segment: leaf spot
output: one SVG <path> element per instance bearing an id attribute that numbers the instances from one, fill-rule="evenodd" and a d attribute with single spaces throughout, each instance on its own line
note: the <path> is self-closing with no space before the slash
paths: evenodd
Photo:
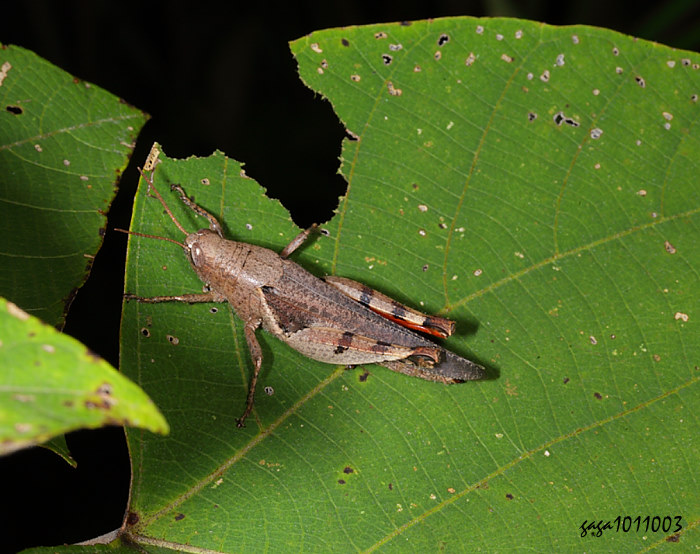
<path id="1" fill-rule="evenodd" d="M 37 152 L 41 153 L 43 150 L 40 144 L 35 144 L 34 147 Z"/>
<path id="2" fill-rule="evenodd" d="M 573 44 L 579 44 L 580 40 L 578 36 L 578 35 L 573 34 L 571 38 Z"/>
<path id="3" fill-rule="evenodd" d="M 320 47 L 318 43 L 311 43 L 310 46 L 311 50 L 317 53 L 322 53 L 323 51 Z"/>
<path id="4" fill-rule="evenodd" d="M 674 315 L 674 319 L 677 320 L 683 320 L 681 321 L 686 322 L 690 319 L 689 318 L 688 314 L 681 312 L 676 312 Z"/>
<path id="5" fill-rule="evenodd" d="M 513 58 L 510 56 L 504 53 L 503 53 L 500 58 L 501 60 L 506 62 L 507 63 L 511 63 L 513 62 Z"/>
<path id="6" fill-rule="evenodd" d="M 538 115 L 534 112 L 529 112 L 527 116 L 529 121 L 531 122 L 537 119 Z"/>
<path id="7" fill-rule="evenodd" d="M 540 76 L 540 80 L 544 82 L 548 82 L 550 78 L 550 74 L 549 70 L 545 70 Z"/>
<path id="8" fill-rule="evenodd" d="M 441 59 L 442 55 L 441 51 L 439 50 L 435 52 L 434 57 L 436 61 L 439 61 Z"/>
<path id="9" fill-rule="evenodd" d="M 515 39 L 521 39 L 523 36 L 523 31 L 521 30 L 516 30 L 514 34 Z"/>
<path id="10" fill-rule="evenodd" d="M 476 33 L 479 34 L 483 34 L 484 30 L 484 28 L 482 25 L 478 25 L 475 30 Z"/>
<path id="11" fill-rule="evenodd" d="M 466 59 L 465 60 L 465 64 L 468 68 L 469 67 L 476 61 L 476 57 L 474 53 L 472 52 L 470 52 L 470 53 Z"/>
<path id="12" fill-rule="evenodd" d="M 361 79 L 360 75 L 356 74 L 354 74 L 350 76 L 351 80 L 355 82 L 359 82 Z"/>
<path id="13" fill-rule="evenodd" d="M 638 75 L 636 77 L 635 75 L 635 80 L 640 87 L 645 88 L 646 84 L 644 78 Z"/>
<path id="14" fill-rule="evenodd" d="M 374 37 L 376 39 L 383 39 L 387 38 L 388 34 L 382 31 L 375 34 Z"/>
<path id="15" fill-rule="evenodd" d="M 557 56 L 555 63 L 555 65 L 560 67 L 565 65 L 565 54 L 561 53 Z"/>
<path id="16" fill-rule="evenodd" d="M 593 128 L 595 129 L 591 129 L 590 135 L 593 140 L 597 140 L 598 139 L 602 136 L 603 132 L 603 130 L 599 128 Z"/>
<path id="17" fill-rule="evenodd" d="M 12 67 L 11 63 L 6 61 L 0 67 L 0 85 L 1 87 L 3 83 L 9 72 Z"/>
<path id="18" fill-rule="evenodd" d="M 617 47 L 613 47 L 612 52 L 614 56 L 619 56 L 619 49 Z"/>
<path id="19" fill-rule="evenodd" d="M 392 51 L 398 51 L 402 50 L 403 46 L 399 43 L 400 44 L 389 44 L 389 49 Z"/>
<path id="20" fill-rule="evenodd" d="M 677 251 L 675 247 L 668 241 L 668 240 L 664 242 L 664 247 L 666 251 L 670 254 L 675 254 Z"/>
<path id="21" fill-rule="evenodd" d="M 395 88 L 392 82 L 390 80 L 387 84 L 387 88 L 390 95 L 395 96 L 401 96 L 403 91 L 402 90 L 402 89 Z"/>

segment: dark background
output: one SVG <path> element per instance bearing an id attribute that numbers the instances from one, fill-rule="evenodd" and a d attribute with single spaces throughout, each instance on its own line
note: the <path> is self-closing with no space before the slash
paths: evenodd
<path id="1" fill-rule="evenodd" d="M 116 366 L 126 237 L 110 231 L 115 227 L 128 228 L 136 178 L 134 165 L 143 163 L 152 142 L 158 140 L 169 157 L 207 156 L 217 149 L 246 164 L 246 173 L 264 186 L 289 209 L 296 223 L 303 227 L 329 219 L 346 184 L 337 173 L 343 129 L 329 105 L 301 84 L 287 42 L 319 29 L 457 15 L 520 17 L 558 25 L 585 24 L 600 26 L 685 49 L 700 50 L 700 4 L 695 0 L 617 2 L 607 0 L 449 1 L 298 2 L 277 7 L 271 2 L 231 3 L 225 6 L 200 2 L 175 7 L 173 2 L 42 1 L 5 2 L 0 10 L 0 43 L 19 45 L 32 50 L 73 75 L 102 87 L 153 116 L 142 133 L 109 217 L 107 236 L 88 280 L 75 299 L 64 329 Z M 122 429 L 74 432 L 66 438 L 79 467 L 75 470 L 46 449 L 35 448 L 0 459 L 0 551 L 13 552 L 32 545 L 54 545 L 85 540 L 120 527 L 128 498 L 130 466 Z"/>

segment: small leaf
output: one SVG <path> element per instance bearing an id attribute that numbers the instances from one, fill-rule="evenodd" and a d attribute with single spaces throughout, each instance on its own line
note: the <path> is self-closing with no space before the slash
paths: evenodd
<path id="1" fill-rule="evenodd" d="M 117 372 L 106 362 L 88 351 L 82 344 L 21 310 L 14 304 L 0 298 L 0 454 L 6 454 L 22 448 L 39 444 L 64 433 L 82 428 L 95 428 L 107 425 L 127 425 L 141 427 L 159 433 L 168 433 L 168 425 L 157 409 L 140 388 Z"/>
<path id="2" fill-rule="evenodd" d="M 79 80 L 23 48 L 0 45 L 0 294 L 10 299 L 27 311 L 49 323 L 61 327 L 71 299 L 86 278 L 94 256 L 102 242 L 107 212 L 116 192 L 116 185 L 132 151 L 135 138 L 147 118 L 144 114 L 96 86 Z"/>

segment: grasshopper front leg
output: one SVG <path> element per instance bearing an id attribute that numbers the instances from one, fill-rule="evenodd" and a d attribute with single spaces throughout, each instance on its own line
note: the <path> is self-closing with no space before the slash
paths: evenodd
<path id="1" fill-rule="evenodd" d="M 241 417 L 236 420 L 237 428 L 245 427 L 244 422 L 253 409 L 254 404 L 255 390 L 262 363 L 262 350 L 255 334 L 255 331 L 260 324 L 258 320 L 257 322 L 246 322 L 244 328 L 244 332 L 246 340 L 254 366 L 254 371 L 250 381 L 245 410 Z"/>
<path id="2" fill-rule="evenodd" d="M 206 303 L 223 302 L 227 299 L 214 291 L 208 291 L 210 292 L 198 293 L 188 293 L 180 295 L 174 295 L 150 297 L 141 297 L 128 293 L 123 295 L 125 300 L 135 300 L 141 303 L 183 302 L 186 303 Z"/>

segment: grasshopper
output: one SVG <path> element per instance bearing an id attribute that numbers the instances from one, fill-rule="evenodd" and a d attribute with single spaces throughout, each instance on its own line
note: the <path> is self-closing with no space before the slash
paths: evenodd
<path id="1" fill-rule="evenodd" d="M 244 323 L 244 333 L 254 367 L 250 381 L 245 410 L 236 423 L 240 428 L 253 409 L 256 384 L 262 363 L 262 352 L 255 333 L 259 326 L 309 358 L 331 364 L 353 365 L 375 363 L 404 374 L 442 383 L 460 383 L 483 378 L 486 374 L 483 367 L 451 352 L 418 334 L 414 330 L 445 338 L 454 332 L 455 323 L 445 318 L 423 314 L 355 281 L 337 276 L 316 277 L 288 258 L 317 229 L 316 224 L 297 235 L 279 254 L 269 249 L 224 238 L 222 227 L 214 216 L 192 201 L 179 184 L 170 185 L 183 203 L 209 223 L 209 227 L 189 234 L 177 219 L 153 184 L 155 161 L 150 158 L 146 168 L 151 170 L 149 177 L 139 169 L 150 189 L 178 229 L 186 236 L 183 244 L 170 238 L 125 231 L 130 234 L 174 242 L 184 250 L 194 271 L 205 284 L 207 292 L 145 298 L 125 293 L 125 299 L 144 303 L 177 302 L 227 302 Z"/>

